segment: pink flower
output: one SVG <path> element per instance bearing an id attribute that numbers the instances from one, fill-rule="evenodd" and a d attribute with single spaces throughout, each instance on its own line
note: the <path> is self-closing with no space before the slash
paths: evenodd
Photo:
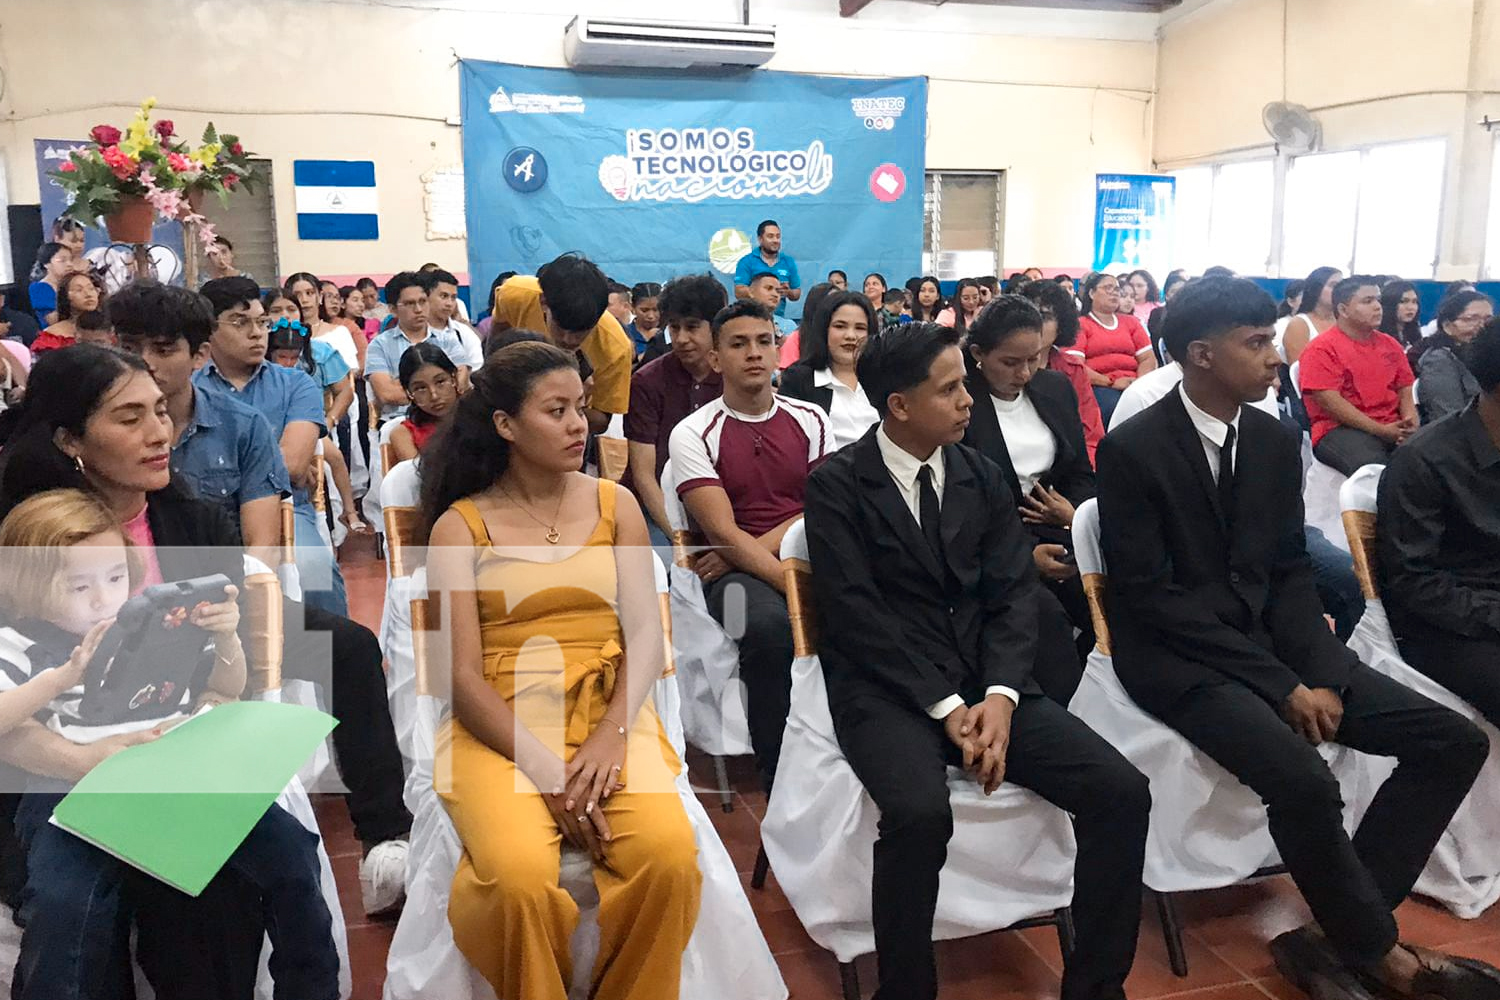
<path id="1" fill-rule="evenodd" d="M 70 160 L 61 164 L 59 168 L 60 172 L 76 172 L 78 168 L 76 164 Z"/>
<path id="2" fill-rule="evenodd" d="M 164 119 L 157 122 L 153 129 L 162 140 L 167 140 L 173 136 L 175 127 L 173 121 Z"/>
<path id="3" fill-rule="evenodd" d="M 101 153 L 103 159 L 117 178 L 125 180 L 135 176 L 139 169 L 139 162 L 123 153 L 118 146 L 111 145 L 103 149 Z"/>
<path id="4" fill-rule="evenodd" d="M 90 136 L 99 146 L 104 147 L 114 146 L 122 139 L 122 133 L 118 129 L 108 125 L 100 124 L 91 131 Z"/>
<path id="5" fill-rule="evenodd" d="M 240 142 L 234 142 L 230 147 L 230 151 L 233 155 L 238 156 L 244 155 L 244 148 Z"/>
<path id="6" fill-rule="evenodd" d="M 226 189 L 233 189 L 239 182 L 238 176 L 232 173 L 228 173 L 223 179 L 223 184 Z"/>
<path id="7" fill-rule="evenodd" d="M 169 164 L 173 171 L 180 173 L 191 172 L 197 169 L 194 163 L 185 156 L 177 153 L 169 153 L 167 157 Z"/>

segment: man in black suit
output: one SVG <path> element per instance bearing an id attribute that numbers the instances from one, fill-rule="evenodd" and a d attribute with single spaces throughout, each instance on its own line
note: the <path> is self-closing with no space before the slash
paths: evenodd
<path id="1" fill-rule="evenodd" d="M 1265 801 L 1272 838 L 1316 921 L 1273 940 L 1270 948 L 1283 975 L 1315 997 L 1385 995 L 1495 996 L 1475 967 L 1461 967 L 1437 953 L 1400 944 L 1392 910 L 1404 899 L 1484 762 L 1488 744 L 1482 732 L 1460 717 L 1365 666 L 1328 630 L 1304 545 L 1299 442 L 1273 418 L 1246 405 L 1263 397 L 1277 376 L 1273 299 L 1246 279 L 1216 278 L 1191 282 L 1177 296 L 1164 322 L 1163 341 L 1185 371 L 1180 388 L 1107 435 L 1098 450 L 1098 494 L 1116 672 L 1132 698 L 1240 779 Z M 1327 740 L 1398 760 L 1400 765 L 1374 798 L 1353 841 L 1344 833 L 1339 785 L 1314 747 Z"/>
<path id="2" fill-rule="evenodd" d="M 1078 941 L 1062 980 L 1064 1000 L 1119 1000 L 1134 957 L 1150 796 L 1146 779 L 1088 727 L 1042 695 L 1032 679 L 1039 586 L 1031 559 L 1031 542 L 998 467 L 961 443 L 971 404 L 956 331 L 920 322 L 870 339 L 858 362 L 858 377 L 883 422 L 834 456 L 808 479 L 805 510 L 822 659 L 835 729 L 844 754 L 881 812 L 872 886 L 880 1000 L 929 1000 L 938 994 L 931 929 L 952 822 L 946 768 L 961 765 L 991 794 L 1007 778 L 1073 814 L 1077 843 L 1073 909 Z"/>

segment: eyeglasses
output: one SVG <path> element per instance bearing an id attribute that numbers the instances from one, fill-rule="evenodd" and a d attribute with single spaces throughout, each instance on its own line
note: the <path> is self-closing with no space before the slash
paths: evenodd
<path id="1" fill-rule="evenodd" d="M 441 392 L 446 392 L 455 388 L 456 382 L 452 377 L 444 375 L 434 378 L 430 384 L 419 385 L 409 389 L 409 395 L 414 401 L 418 399 L 430 399 Z"/>
<path id="2" fill-rule="evenodd" d="M 254 319 L 244 314 L 232 314 L 220 320 L 221 322 L 237 332 L 243 333 L 252 328 L 258 329 L 262 332 L 268 332 L 273 325 L 270 317 L 264 316 Z"/>
<path id="3" fill-rule="evenodd" d="M 1449 321 L 1456 325 L 1473 326 L 1480 325 L 1488 321 L 1489 317 L 1478 314 L 1466 314 Z"/>

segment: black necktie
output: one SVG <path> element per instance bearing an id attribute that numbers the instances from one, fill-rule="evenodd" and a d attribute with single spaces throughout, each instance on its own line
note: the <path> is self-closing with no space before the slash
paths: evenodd
<path id="1" fill-rule="evenodd" d="M 925 464 L 920 467 L 917 477 L 919 489 L 919 512 L 922 531 L 934 553 L 940 566 L 946 567 L 944 548 L 941 535 L 941 520 L 939 500 L 933 482 L 931 467 Z"/>
<path id="2" fill-rule="evenodd" d="M 1232 424 L 1226 428 L 1226 437 L 1219 450 L 1218 493 L 1222 513 L 1226 522 L 1232 521 L 1233 516 L 1234 474 L 1234 450 L 1237 432 Z"/>

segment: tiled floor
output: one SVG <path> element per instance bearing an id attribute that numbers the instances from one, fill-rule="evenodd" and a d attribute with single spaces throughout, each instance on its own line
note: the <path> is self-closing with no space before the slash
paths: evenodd
<path id="1" fill-rule="evenodd" d="M 1191 973 L 1183 980 L 1170 971 L 1152 898 L 1146 896 L 1137 958 L 1126 988 L 1131 1000 L 1148 1000 L 1190 993 L 1192 1000 L 1301 1000 L 1301 994 L 1276 975 L 1264 946 L 1272 937 L 1305 921 L 1309 916 L 1290 880 L 1280 876 L 1226 889 L 1177 897 Z M 772 875 L 761 892 L 748 887 L 766 803 L 747 759 L 730 761 L 735 808 L 729 815 L 720 810 L 709 760 L 689 752 L 690 775 L 719 834 L 739 870 L 762 933 L 776 957 L 793 1000 L 838 1000 L 841 994 L 836 960 L 808 937 Z M 943 999 L 951 1000 L 1049 1000 L 1058 996 L 1061 965 L 1056 935 L 1048 928 L 944 942 L 937 947 Z M 316 804 L 348 923 L 354 978 L 353 1000 L 380 1000 L 386 954 L 394 928 L 394 920 L 367 921 L 361 912 L 357 878 L 359 850 L 341 800 L 322 796 Z M 1408 901 L 1397 911 L 1405 939 L 1500 963 L 1500 906 L 1474 921 L 1463 921 L 1424 901 Z M 347 544 L 342 562 L 354 617 L 373 629 L 379 626 L 385 569 L 365 544 Z M 874 990 L 874 958 L 862 958 L 858 965 L 865 997 Z"/>

